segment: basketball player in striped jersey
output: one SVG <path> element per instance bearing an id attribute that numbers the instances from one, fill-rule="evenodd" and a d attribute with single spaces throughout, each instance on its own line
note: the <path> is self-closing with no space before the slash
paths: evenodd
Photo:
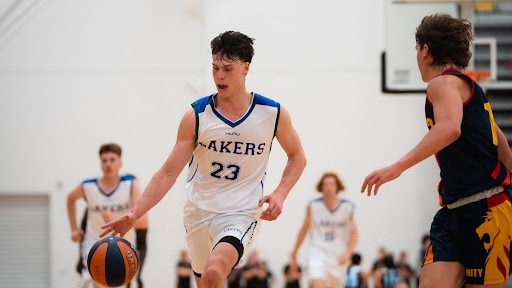
<path id="1" fill-rule="evenodd" d="M 423 18 L 416 30 L 416 47 L 417 63 L 423 81 L 428 82 L 425 105 L 426 124 L 429 130 L 416 146 L 394 164 L 372 172 L 365 178 L 361 188 L 368 196 L 377 194 L 381 185 L 398 177 L 406 170 L 430 156 L 435 155 L 440 171 L 441 180 L 438 186 L 438 193 L 441 207 L 436 214 L 430 228 L 430 246 L 426 254 L 420 274 L 420 287 L 497 287 L 504 287 L 510 272 L 510 258 L 512 231 L 511 181 L 512 153 L 505 135 L 494 121 L 491 106 L 479 84 L 463 73 L 471 57 L 471 48 L 473 35 L 471 23 L 465 19 L 455 18 L 446 14 L 433 14 Z"/>
<path id="2" fill-rule="evenodd" d="M 188 166 L 187 184 L 188 198 L 184 208 L 184 225 L 186 229 L 192 268 L 198 288 L 223 288 L 228 275 L 241 259 L 251 244 L 262 220 L 273 221 L 280 215 L 286 197 L 301 175 L 306 164 L 306 158 L 298 135 L 293 126 L 289 112 L 277 102 L 260 94 L 247 90 L 245 80 L 249 71 L 254 52 L 253 39 L 239 32 L 227 31 L 211 40 L 212 64 L 212 75 L 218 92 L 199 99 L 192 103 L 192 108 L 185 113 L 179 126 L 175 145 L 161 168 L 156 172 L 139 200 L 127 214 L 105 225 L 103 235 L 125 234 L 132 227 L 134 222 L 160 201 L 174 184 L 184 167 Z M 264 183 L 268 161 L 274 138 L 278 141 L 288 157 L 279 185 L 269 194 L 264 193 Z"/>
<path id="3" fill-rule="evenodd" d="M 310 288 L 343 287 L 348 265 L 358 241 L 358 230 L 354 215 L 354 204 L 349 200 L 340 198 L 338 193 L 345 190 L 345 186 L 336 173 L 323 173 L 315 189 L 323 195 L 309 202 L 306 208 L 304 220 L 297 236 L 296 242 L 291 254 L 291 268 L 295 269 L 299 266 L 296 255 L 307 236 L 307 276 Z"/>
<path id="4" fill-rule="evenodd" d="M 82 258 L 86 263 L 89 250 L 100 238 L 101 231 L 101 226 L 114 218 L 127 213 L 141 193 L 141 189 L 135 177 L 131 175 L 120 175 L 122 148 L 118 145 L 114 143 L 108 143 L 101 146 L 99 150 L 99 154 L 103 175 L 98 178 L 91 178 L 85 180 L 68 194 L 67 199 L 67 206 L 68 218 L 71 229 L 71 239 L 75 242 L 80 242 L 82 254 Z M 77 223 L 76 214 L 76 201 L 82 199 L 86 201 L 87 216 L 85 233 Z M 86 285 L 92 281 L 85 262 L 84 262 L 85 268 L 82 273 L 82 282 Z M 123 237 L 135 246 L 135 233 L 134 229 L 130 229 Z M 95 288 L 100 288 L 105 287 L 97 283 L 93 283 Z"/>

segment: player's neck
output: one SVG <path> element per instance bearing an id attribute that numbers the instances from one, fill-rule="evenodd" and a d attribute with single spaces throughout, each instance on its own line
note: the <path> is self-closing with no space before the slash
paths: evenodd
<path id="1" fill-rule="evenodd" d="M 252 93 L 248 92 L 249 91 L 245 91 L 235 95 L 226 97 L 223 95 L 215 95 L 214 100 L 216 110 L 226 117 L 232 120 L 237 120 L 245 114 L 249 108 L 252 102 L 252 97 L 253 99 Z"/>
<path id="2" fill-rule="evenodd" d="M 110 175 L 104 175 L 99 179 L 99 183 L 103 190 L 105 191 L 109 191 L 115 188 L 117 185 L 119 181 L 119 174 L 112 174 Z"/>
<path id="3" fill-rule="evenodd" d="M 337 195 L 338 194 L 324 194 L 324 202 L 330 207 L 338 204 L 340 200 Z"/>
<path id="4" fill-rule="evenodd" d="M 459 70 L 456 66 L 450 63 L 447 64 L 442 66 L 433 67 L 432 70 L 431 75 L 432 73 L 432 78 L 434 78 L 438 76 L 443 74 L 446 71 L 450 69 L 454 69 Z"/>

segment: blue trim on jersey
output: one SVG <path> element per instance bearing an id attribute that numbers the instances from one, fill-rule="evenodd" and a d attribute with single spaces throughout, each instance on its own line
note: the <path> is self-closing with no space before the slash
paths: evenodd
<path id="1" fill-rule="evenodd" d="M 198 138 L 199 120 L 199 114 L 205 111 L 205 108 L 211 103 L 209 102 L 213 102 L 213 96 L 216 94 L 212 94 L 212 95 L 202 97 L 191 104 L 192 108 L 194 109 L 195 115 L 195 138 L 196 142 Z"/>
<path id="2" fill-rule="evenodd" d="M 310 201 L 310 206 L 312 203 L 319 202 L 323 202 L 324 205 L 326 209 L 332 213 L 333 213 L 340 208 L 343 204 L 347 204 L 351 206 L 352 210 L 355 208 L 355 204 L 353 202 L 346 199 L 338 198 L 340 200 L 338 204 L 334 209 L 331 209 L 325 205 L 324 199 L 323 197 L 319 197 L 311 200 Z"/>
<path id="3" fill-rule="evenodd" d="M 310 199 L 310 203 L 321 201 L 323 201 L 323 197 L 317 197 L 319 198 L 315 198 L 311 200 Z"/>
<path id="4" fill-rule="evenodd" d="M 120 183 L 124 181 L 131 181 L 130 190 L 130 195 L 133 195 L 133 181 L 137 178 L 134 175 L 130 174 L 124 174 L 126 175 L 122 175 L 120 179 Z M 111 194 L 113 194 L 112 192 Z M 117 187 L 116 188 L 117 190 Z"/>
<path id="5" fill-rule="evenodd" d="M 275 138 L 277 130 L 281 109 L 280 104 L 280 103 L 275 101 L 275 100 L 269 98 L 257 93 L 253 93 L 254 95 L 254 102 L 259 105 L 264 105 L 274 107 L 278 108 L 277 109 L 277 113 L 276 117 L 274 133 L 273 134 Z"/>
<path id="6" fill-rule="evenodd" d="M 85 179 L 82 183 L 82 184 L 91 183 L 95 183 L 97 182 L 97 178 L 87 178 L 89 179 Z"/>
<path id="7" fill-rule="evenodd" d="M 235 122 L 232 121 L 226 118 L 216 110 L 214 103 L 214 97 L 218 94 L 212 94 L 201 98 L 197 100 L 191 104 L 195 112 L 196 116 L 196 140 L 198 136 L 198 127 L 199 123 L 198 116 L 200 113 L 204 112 L 207 106 L 210 105 L 212 110 L 214 114 L 226 124 L 231 127 L 235 127 L 241 123 L 247 118 L 248 118 L 256 105 L 262 105 L 267 106 L 276 107 L 278 110 L 275 128 L 274 132 L 274 136 L 275 136 L 277 128 L 280 111 L 280 104 L 273 100 L 260 94 L 252 92 L 253 98 L 251 106 L 248 111 L 244 116 L 244 117 Z"/>
<path id="8" fill-rule="evenodd" d="M 194 108 L 194 109 L 197 115 L 198 114 L 204 112 L 206 107 L 211 103 L 213 103 L 213 96 L 217 95 L 216 94 L 212 94 L 212 95 L 205 96 L 197 100 L 190 105 Z"/>
<path id="9" fill-rule="evenodd" d="M 121 175 L 118 182 L 116 186 L 112 191 L 111 193 L 106 193 L 99 184 L 98 178 L 91 178 L 85 179 L 82 183 L 82 185 L 93 183 L 97 186 L 99 191 L 104 195 L 108 197 L 109 197 L 115 193 L 119 186 L 121 182 L 126 181 L 133 181 L 137 178 L 134 175 L 130 174 L 124 174 L 126 175 Z M 131 186 L 130 189 L 130 194 L 132 194 L 133 190 L 133 182 Z M 84 193 L 84 197 L 86 201 L 88 201 L 87 200 Z"/>
<path id="10" fill-rule="evenodd" d="M 353 209 L 355 207 L 355 203 L 349 200 L 345 199 L 341 199 L 341 202 L 344 203 L 350 204 Z"/>
<path id="11" fill-rule="evenodd" d="M 231 127 L 235 127 L 241 123 L 247 118 L 249 117 L 253 110 L 256 104 L 255 98 L 257 97 L 255 96 L 254 95 L 253 100 L 251 106 L 247 112 L 242 118 L 235 122 L 233 122 L 230 120 L 226 118 L 218 112 L 212 102 L 212 110 L 214 114 L 226 124 Z"/>
<path id="12" fill-rule="evenodd" d="M 131 174 L 127 174 L 122 176 L 121 177 L 120 181 L 132 181 L 136 179 L 137 178 L 133 175 Z"/>
<path id="13" fill-rule="evenodd" d="M 262 105 L 267 106 L 275 107 L 279 107 L 279 103 L 269 98 L 257 93 L 253 93 L 254 98 L 253 100 L 254 104 Z"/>

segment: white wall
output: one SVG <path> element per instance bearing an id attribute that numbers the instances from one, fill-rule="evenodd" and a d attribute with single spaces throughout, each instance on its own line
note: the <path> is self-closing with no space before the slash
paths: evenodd
<path id="1" fill-rule="evenodd" d="M 423 95 L 383 95 L 380 91 L 380 54 L 384 49 L 385 0 L 332 1 L 251 1 L 221 0 L 215 1 L 41 0 L 0 37 L 0 134 L 2 138 L 0 153 L 0 193 L 13 192 L 47 191 L 51 196 L 52 287 L 73 287 L 76 280 L 74 269 L 78 245 L 71 242 L 65 207 L 65 194 L 83 179 L 100 174 L 97 152 L 98 145 L 107 141 L 118 141 L 124 148 L 124 171 L 135 173 L 144 186 L 169 152 L 174 142 L 178 121 L 194 99 L 214 91 L 210 74 L 209 41 L 219 33 L 228 30 L 239 30 L 255 38 L 256 53 L 248 79 L 248 88 L 280 101 L 291 113 L 309 159 L 305 173 L 285 203 L 285 210 L 278 221 L 265 223 L 255 245 L 277 276 L 276 287 L 281 285 L 281 271 L 288 258 L 308 200 L 317 196 L 313 186 L 325 170 L 337 170 L 348 186 L 345 196 L 356 202 L 361 239 L 358 248 L 367 267 L 373 261 L 377 247 L 383 245 L 393 251 L 408 250 L 412 262 L 416 261 L 421 235 L 426 231 L 436 207 L 437 168 L 431 158 L 403 174 L 399 180 L 383 186 L 378 197 L 369 198 L 358 192 L 364 177 L 374 169 L 389 164 L 413 146 L 426 131 L 423 118 Z M 150 212 L 149 249 L 144 274 L 147 287 L 172 287 L 175 280 L 173 273 L 179 250 L 185 246 L 181 207 L 185 199 L 183 179 L 179 180 L 160 204 Z M 285 157 L 279 145 L 274 145 L 266 186 L 269 193 L 279 180 Z"/>

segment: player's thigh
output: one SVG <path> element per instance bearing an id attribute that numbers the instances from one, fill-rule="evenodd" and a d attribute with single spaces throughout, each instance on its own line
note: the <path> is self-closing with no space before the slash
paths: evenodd
<path id="1" fill-rule="evenodd" d="M 242 253 L 250 248 L 259 231 L 259 225 L 260 227 L 258 216 L 254 214 L 240 213 L 229 213 L 219 215 L 213 219 L 209 228 L 211 233 L 214 245 L 215 245 L 227 237 L 233 237 L 239 240 L 243 244 L 243 249 Z"/>
<path id="2" fill-rule="evenodd" d="M 311 279 L 309 283 L 309 287 L 312 288 L 326 288 L 325 285 L 325 280 L 323 279 Z"/>
<path id="3" fill-rule="evenodd" d="M 465 276 L 465 271 L 464 267 L 461 263 L 452 261 L 451 262 L 439 261 L 428 264 L 422 267 L 420 275 L 420 281 L 419 288 L 444 288 L 463 287 Z"/>
<path id="4" fill-rule="evenodd" d="M 189 251 L 191 262 L 192 269 L 194 273 L 201 274 L 203 273 L 204 269 L 211 251 L 211 242 L 209 232 L 206 224 L 187 231 L 186 239 Z"/>
<path id="5" fill-rule="evenodd" d="M 307 276 L 310 281 L 312 286 L 314 282 L 321 282 L 323 287 L 324 285 L 328 275 L 328 264 L 321 256 L 313 257 L 310 256 L 307 262 Z"/>
<path id="6" fill-rule="evenodd" d="M 341 277 L 343 276 L 338 275 L 334 275 L 330 273 L 329 273 L 326 278 L 325 285 L 326 288 L 333 288 L 344 287 L 342 286 L 344 283 L 344 278 Z"/>
<path id="7" fill-rule="evenodd" d="M 238 262 L 239 260 L 239 253 L 235 246 L 228 242 L 221 241 L 215 246 L 210 255 L 207 262 L 205 267 L 205 271 L 209 269 L 213 269 L 227 277 L 229 273 Z"/>

